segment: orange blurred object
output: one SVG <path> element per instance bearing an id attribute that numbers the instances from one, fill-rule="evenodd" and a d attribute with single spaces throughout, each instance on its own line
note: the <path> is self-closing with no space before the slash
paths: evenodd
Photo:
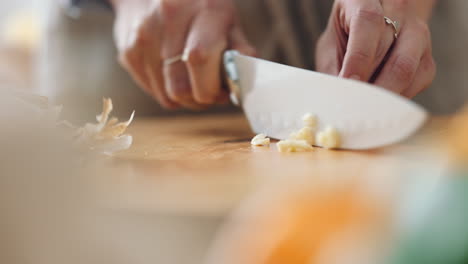
<path id="1" fill-rule="evenodd" d="M 294 187 L 286 185 L 274 190 L 270 189 L 252 201 L 248 209 L 243 208 L 241 213 L 236 216 L 221 235 L 214 248 L 209 263 L 228 264 L 232 263 L 255 264 L 286 264 L 365 263 L 361 260 L 374 258 L 376 253 L 379 239 L 383 241 L 388 230 L 389 208 L 358 186 L 357 182 L 330 186 L 326 183 L 316 185 L 316 183 Z"/>
<path id="2" fill-rule="evenodd" d="M 461 111 L 458 115 L 454 117 L 449 127 L 449 131 L 447 140 L 449 144 L 450 151 L 455 155 L 455 159 L 459 162 L 464 164 L 468 163 L 468 106 L 466 106 L 463 111 Z"/>

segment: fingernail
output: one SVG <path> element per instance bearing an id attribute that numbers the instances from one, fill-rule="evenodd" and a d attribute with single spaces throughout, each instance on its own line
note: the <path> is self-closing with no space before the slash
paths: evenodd
<path id="1" fill-rule="evenodd" d="M 353 80 L 360 81 L 361 80 L 360 76 L 356 75 L 353 75 L 349 78 Z"/>

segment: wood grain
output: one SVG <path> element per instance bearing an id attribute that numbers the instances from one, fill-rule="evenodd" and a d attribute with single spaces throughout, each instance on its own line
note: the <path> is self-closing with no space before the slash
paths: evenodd
<path id="1" fill-rule="evenodd" d="M 345 175 L 372 170 L 377 174 L 390 173 L 402 159 L 402 153 L 409 153 L 418 149 L 418 141 L 409 141 L 396 146 L 377 150 L 356 152 L 344 151 L 333 151 L 316 148 L 313 152 L 285 154 L 277 152 L 275 142 L 269 147 L 254 147 L 249 144 L 253 135 L 244 116 L 240 114 L 159 118 L 137 120 L 128 131 L 134 136 L 134 144 L 130 150 L 121 153 L 109 161 L 116 170 L 109 182 L 119 206 L 145 210 L 166 211 L 187 214 L 204 214 L 223 215 L 228 212 L 250 193 L 265 185 L 280 180 L 294 181 L 295 179 L 321 177 L 325 175 Z"/>

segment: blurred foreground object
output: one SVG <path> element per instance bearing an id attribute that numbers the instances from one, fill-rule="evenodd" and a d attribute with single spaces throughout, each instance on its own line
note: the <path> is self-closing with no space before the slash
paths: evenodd
<path id="1" fill-rule="evenodd" d="M 0 213 L 0 263 L 17 264 L 115 264 L 194 263 L 189 261 L 197 258 L 198 247 L 184 241 L 197 238 L 202 231 L 189 228 L 179 219 L 126 210 L 121 210 L 108 206 L 111 200 L 103 190 L 109 190 L 109 181 L 102 182 L 102 178 L 111 179 L 117 171 L 106 162 L 111 158 L 89 152 L 82 152 L 73 146 L 73 139 L 56 126 L 56 120 L 45 115 L 43 110 L 48 104 L 47 99 L 43 97 L 18 95 L 0 88 L 0 122 L 4 125 L 0 131 Z M 184 254 L 180 254 L 180 248 L 184 248 Z"/>
<path id="2" fill-rule="evenodd" d="M 452 173 L 447 168 L 439 167 L 440 163 L 432 162 L 428 158 L 423 168 L 418 167 L 422 164 L 414 165 L 404 174 L 379 174 L 349 169 L 348 175 L 335 171 L 328 174 L 322 170 L 301 184 L 295 180 L 268 188 L 245 203 L 227 224 L 214 245 L 208 260 L 209 264 L 228 264 L 232 263 L 259 264 L 373 264 L 377 263 L 396 264 L 467 264 L 468 258 L 468 171 Z M 348 179 L 355 178 L 354 184 Z"/>
<path id="3" fill-rule="evenodd" d="M 208 264 L 228 264 L 232 263 L 255 264 L 278 264 L 282 263 L 299 264 L 330 264 L 347 263 L 366 264 L 379 263 L 385 251 L 385 247 L 389 240 L 391 219 L 391 204 L 384 195 L 376 195 L 372 191 L 366 190 L 369 186 L 362 180 L 366 179 L 358 174 L 367 172 L 359 170 L 345 174 L 345 170 L 328 169 L 318 166 L 317 173 L 304 181 L 290 175 L 294 180 L 279 183 L 265 189 L 248 201 L 231 219 L 215 244 L 209 257 Z"/>
<path id="4" fill-rule="evenodd" d="M 407 200 L 404 202 L 416 203 L 415 205 L 422 210 L 414 217 L 413 224 L 406 233 L 400 235 L 395 242 L 395 250 L 392 256 L 387 263 L 392 264 L 468 264 L 468 170 L 461 175 L 450 175 L 453 176 L 464 176 L 448 178 L 431 191 L 431 197 L 423 196 L 431 199 L 421 199 L 421 190 L 416 190 L 412 200 Z"/>
<path id="5" fill-rule="evenodd" d="M 24 11 L 13 12 L 6 20 L 5 24 L 2 25 L 2 30 L 0 36 L 0 84 L 17 87 L 31 91 L 36 86 L 35 71 L 35 64 L 42 36 L 42 32 L 41 21 L 38 16 L 32 11 L 22 10 Z"/>
<path id="6" fill-rule="evenodd" d="M 467 106 L 455 117 L 454 117 L 449 128 L 448 134 L 446 140 L 450 149 L 450 151 L 454 156 L 457 162 L 463 163 L 465 166 L 468 165 L 468 106 Z"/>
<path id="7" fill-rule="evenodd" d="M 40 43 L 41 39 L 41 33 L 40 18 L 31 11 L 21 11 L 10 16 L 3 27 L 3 32 L 2 39 L 3 45 L 16 48 L 17 49 L 26 50 L 32 52 L 36 51 Z"/>

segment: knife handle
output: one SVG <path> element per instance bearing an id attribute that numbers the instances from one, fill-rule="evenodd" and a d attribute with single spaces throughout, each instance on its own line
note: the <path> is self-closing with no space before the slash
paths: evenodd
<path id="1" fill-rule="evenodd" d="M 235 50 L 226 50 L 223 56 L 223 66 L 224 78 L 230 93 L 230 98 L 233 104 L 237 106 L 241 106 L 241 96 L 240 81 L 239 72 L 235 61 L 235 57 L 239 55 L 239 52 Z"/>

